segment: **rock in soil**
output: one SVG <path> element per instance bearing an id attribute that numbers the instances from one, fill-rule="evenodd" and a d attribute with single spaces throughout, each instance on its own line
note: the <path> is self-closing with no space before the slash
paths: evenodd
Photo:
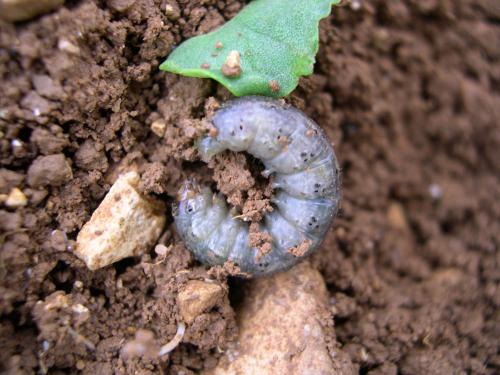
<path id="1" fill-rule="evenodd" d="M 90 221 L 86 223 L 78 234 L 75 254 L 85 262 L 89 269 L 94 270 L 101 268 L 124 258 L 140 254 L 155 243 L 162 231 L 165 222 L 164 205 L 160 202 L 142 196 L 137 190 L 140 179 L 136 172 L 130 172 L 120 176 L 114 184 L 92 216 Z"/>
<path id="2" fill-rule="evenodd" d="M 213 307 L 223 295 L 223 290 L 221 286 L 215 283 L 193 280 L 188 282 L 184 288 L 179 293 L 177 299 L 177 303 L 182 317 L 186 323 L 190 323 L 199 315 L 203 312 Z"/>
<path id="3" fill-rule="evenodd" d="M 228 375 L 232 374 L 245 375 L 261 374 L 278 375 L 334 374 L 345 375 L 356 373 L 353 366 L 342 351 L 333 345 L 331 339 L 333 328 L 328 323 L 330 314 L 327 305 L 328 296 L 322 276 L 306 261 L 288 271 L 266 278 L 254 280 L 238 315 L 240 334 L 234 346 L 227 350 L 224 356 L 210 375 Z"/>
<path id="4" fill-rule="evenodd" d="M 18 188 L 13 188 L 7 197 L 5 201 L 5 205 L 8 207 L 12 208 L 16 208 L 26 206 L 28 202 L 28 200 L 24 193 Z"/>

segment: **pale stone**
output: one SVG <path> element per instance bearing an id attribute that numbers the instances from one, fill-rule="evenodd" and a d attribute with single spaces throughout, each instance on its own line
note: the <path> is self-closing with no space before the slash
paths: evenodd
<path id="1" fill-rule="evenodd" d="M 64 3 L 64 0 L 0 0 L 0 18 L 13 22 L 28 20 L 36 16 L 53 10 L 60 6 Z"/>
<path id="2" fill-rule="evenodd" d="M 236 77 L 240 75 L 242 70 L 241 68 L 241 64 L 240 53 L 236 50 L 231 50 L 228 54 L 226 58 L 225 63 L 222 65 L 221 70 L 224 75 L 230 77 Z"/>
<path id="3" fill-rule="evenodd" d="M 94 270 L 108 265 L 127 257 L 140 255 L 142 253 L 156 242 L 162 231 L 165 221 L 164 205 L 158 201 L 146 198 L 137 190 L 140 179 L 136 171 L 127 173 L 120 175 L 90 219 L 83 227 L 78 235 L 75 254 L 85 262 L 89 269 Z"/>
<path id="4" fill-rule="evenodd" d="M 348 356 L 334 345 L 333 327 L 328 324 L 330 317 L 327 306 L 328 294 L 322 276 L 307 263 L 303 262 L 285 273 L 281 273 L 268 278 L 257 279 L 248 287 L 249 292 L 239 311 L 238 318 L 240 332 L 236 344 L 227 350 L 215 369 L 205 374 L 218 375 L 322 375 L 347 375 L 357 373 Z"/>
<path id="5" fill-rule="evenodd" d="M 69 41 L 69 40 L 63 38 L 58 40 L 58 49 L 73 55 L 79 55 L 80 53 L 80 48 L 76 45 Z"/>
<path id="6" fill-rule="evenodd" d="M 28 200 L 24 193 L 18 188 L 13 188 L 10 192 L 5 201 L 5 205 L 8 207 L 13 208 L 23 207 L 27 205 L 28 201 Z"/>
<path id="7" fill-rule="evenodd" d="M 153 122 L 150 127 L 152 132 L 159 137 L 163 137 L 165 133 L 166 125 L 166 121 L 162 119 L 158 119 Z"/>
<path id="8" fill-rule="evenodd" d="M 396 202 L 391 202 L 388 207 L 387 214 L 387 219 L 390 225 L 396 229 L 405 230 L 409 228 L 404 208 L 400 203 Z"/>
<path id="9" fill-rule="evenodd" d="M 197 316 L 215 306 L 219 300 L 223 295 L 223 288 L 218 284 L 195 280 L 191 280 L 186 285 L 179 293 L 177 298 L 177 302 L 181 316 L 186 323 L 191 323 Z"/>

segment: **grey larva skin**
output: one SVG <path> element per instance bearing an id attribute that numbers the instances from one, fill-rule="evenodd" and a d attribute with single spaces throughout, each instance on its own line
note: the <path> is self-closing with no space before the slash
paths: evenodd
<path id="1" fill-rule="evenodd" d="M 193 182 L 187 182 L 180 192 L 178 207 L 173 211 L 177 230 L 187 246 L 201 262 L 210 265 L 222 264 L 227 261 L 232 261 L 245 273 L 254 276 L 267 275 L 287 269 L 314 251 L 321 242 L 337 211 L 340 197 L 339 169 L 333 148 L 321 129 L 300 111 L 279 101 L 261 97 L 243 97 L 229 102 L 216 112 L 212 122 L 218 131 L 217 136 L 201 138 L 198 143 L 198 148 L 203 160 L 208 161 L 212 156 L 225 150 L 244 151 L 261 160 L 266 168 L 263 174 L 274 178 L 275 194 L 272 199 L 275 209 L 266 215 L 260 228 L 272 235 L 272 251 L 257 259 L 258 250 L 249 246 L 249 224 L 234 218 L 235 214 L 227 206 L 224 198 L 220 193 L 215 196 L 208 187 L 201 187 Z M 309 250 L 301 257 L 294 256 L 289 249 L 309 240 Z"/>

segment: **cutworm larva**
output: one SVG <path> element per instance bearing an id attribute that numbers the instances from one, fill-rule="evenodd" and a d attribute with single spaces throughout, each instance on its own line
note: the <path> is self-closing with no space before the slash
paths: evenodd
<path id="1" fill-rule="evenodd" d="M 249 246 L 249 224 L 234 218 L 234 213 L 229 209 L 221 193 L 214 195 L 209 187 L 202 187 L 191 181 L 186 183 L 179 192 L 178 203 L 174 210 L 176 228 L 186 245 L 201 262 L 210 265 L 222 264 L 231 260 L 243 272 L 254 276 L 265 275 L 287 269 L 312 252 L 319 246 L 337 211 L 340 197 L 339 167 L 332 146 L 319 126 L 297 109 L 276 100 L 260 97 L 245 97 L 228 102 L 215 113 L 212 121 L 217 130 L 217 135 L 203 137 L 197 143 L 202 159 L 207 162 L 212 156 L 225 150 L 237 152 L 244 151 L 261 160 L 265 166 L 264 177 L 273 176 L 274 195 L 272 199 L 275 209 L 266 215 L 260 226 L 262 231 L 266 231 L 272 236 L 272 251 L 258 257 L 258 249 Z M 306 244 L 305 250 L 298 253 L 292 250 Z"/>

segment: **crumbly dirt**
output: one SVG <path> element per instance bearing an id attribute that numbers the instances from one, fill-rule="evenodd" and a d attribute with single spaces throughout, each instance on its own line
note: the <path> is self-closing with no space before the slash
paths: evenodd
<path id="1" fill-rule="evenodd" d="M 196 263 L 173 230 L 170 212 L 159 243 L 169 250 L 161 253 L 151 250 L 139 258 L 127 259 L 92 273 L 71 251 L 78 231 L 89 218 L 120 172 L 133 169 L 141 173 L 141 190 L 172 203 L 183 179 L 190 177 L 215 186 L 230 187 L 236 204 L 256 222 L 269 208 L 269 187 L 257 181 L 253 160 L 233 155 L 230 164 L 219 158 L 210 167 L 199 160 L 192 140 L 211 129 L 206 120 L 230 94 L 212 81 L 173 76 L 157 70 L 159 64 L 177 44 L 190 37 L 216 28 L 237 13 L 243 2 L 207 0 L 68 1 L 59 10 L 22 24 L 0 24 L 0 195 L 19 187 L 28 199 L 27 207 L 0 209 L 0 372 L 12 374 L 57 373 L 108 374 L 198 373 L 213 366 L 237 332 L 234 309 L 227 297 L 188 326 L 183 341 L 174 351 L 162 358 L 123 355 L 123 347 L 147 336 L 148 345 L 159 347 L 174 337 L 180 317 L 176 297 L 189 280 L 215 280 L 226 289 L 229 274 L 239 271 L 231 264 L 207 269 Z M 303 80 L 288 100 L 316 120 L 334 143 L 342 170 L 343 196 L 341 211 L 320 250 L 312 257 L 312 265 L 322 273 L 330 294 L 331 314 L 323 324 L 336 326 L 329 339 L 347 353 L 360 374 L 490 374 L 499 373 L 500 301 L 500 128 L 500 10 L 497 0 L 429 0 L 423 1 L 365 0 L 334 9 L 332 16 L 321 22 L 319 51 L 314 75 Z"/>

